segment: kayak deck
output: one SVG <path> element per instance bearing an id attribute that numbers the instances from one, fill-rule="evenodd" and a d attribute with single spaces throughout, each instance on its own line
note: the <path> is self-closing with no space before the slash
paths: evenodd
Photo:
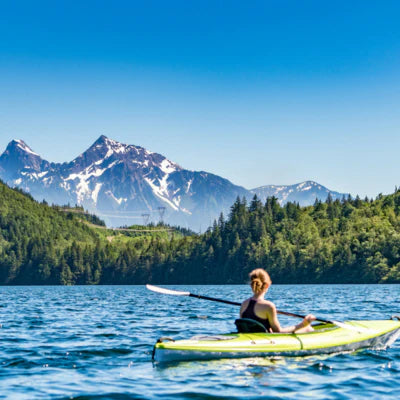
<path id="1" fill-rule="evenodd" d="M 346 321 L 347 328 L 339 327 L 329 324 L 316 325 L 313 332 L 305 333 L 235 333 L 219 335 L 197 336 L 187 340 L 171 341 L 164 341 L 160 340 L 154 347 L 153 359 L 159 362 L 204 359 L 237 358 L 261 356 L 261 357 L 276 356 L 300 356 L 347 351 L 352 351 L 362 348 L 384 348 L 393 343 L 400 335 L 400 322 L 389 320 L 378 320 L 374 321 Z"/>

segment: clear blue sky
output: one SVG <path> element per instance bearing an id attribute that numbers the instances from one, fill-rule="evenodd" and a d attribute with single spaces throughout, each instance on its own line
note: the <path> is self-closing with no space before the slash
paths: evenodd
<path id="1" fill-rule="evenodd" d="M 29 1 L 15 0 L 1 3 L 0 15 L 0 152 L 12 138 L 22 138 L 37 152 L 50 161 L 69 161 L 85 150 L 101 133 L 125 143 L 136 144 L 161 153 L 186 168 L 213 172 L 248 188 L 269 184 L 292 184 L 308 179 L 315 180 L 335 190 L 370 196 L 393 191 L 395 185 L 400 185 L 399 151 L 400 145 L 400 2 L 396 1 L 216 1 Z"/>

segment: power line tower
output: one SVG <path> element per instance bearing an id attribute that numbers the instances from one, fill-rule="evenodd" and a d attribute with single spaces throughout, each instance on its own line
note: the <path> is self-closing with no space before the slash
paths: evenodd
<path id="1" fill-rule="evenodd" d="M 142 214 L 144 225 L 146 225 L 147 226 L 149 221 L 150 215 L 149 213 L 144 213 Z"/>
<path id="2" fill-rule="evenodd" d="M 167 208 L 163 206 L 159 206 L 158 209 L 160 220 L 161 223 L 163 223 L 163 219 L 166 209 Z"/>

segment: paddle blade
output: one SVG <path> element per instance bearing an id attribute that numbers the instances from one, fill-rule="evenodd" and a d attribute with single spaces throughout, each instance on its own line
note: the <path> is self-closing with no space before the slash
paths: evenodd
<path id="1" fill-rule="evenodd" d="M 163 294 L 173 295 L 180 296 L 189 296 L 191 292 L 187 292 L 172 290 L 151 285 L 150 284 L 146 284 L 146 288 L 151 291 Z"/>

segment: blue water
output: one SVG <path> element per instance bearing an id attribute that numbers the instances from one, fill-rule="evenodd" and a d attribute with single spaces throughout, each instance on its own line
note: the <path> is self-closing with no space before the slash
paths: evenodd
<path id="1" fill-rule="evenodd" d="M 204 399 L 223 398 L 251 399 L 298 398 L 321 399 L 398 399 L 400 395 L 400 339 L 392 348 L 385 351 L 361 351 L 356 353 L 300 358 L 283 358 L 272 360 L 257 358 L 246 359 L 188 362 L 164 366 L 151 363 L 152 346 L 160 335 L 185 338 L 198 334 L 234 332 L 233 320 L 237 317 L 238 307 L 183 297 L 166 296 L 148 292 L 143 286 L 91 286 L 87 287 L 0 287 L 0 399 Z M 400 314 L 400 285 L 318 285 L 285 286 L 271 286 L 268 297 L 276 303 L 279 309 L 300 313 L 312 312 L 322 318 L 343 320 L 349 317 L 353 319 L 386 319 L 395 313 Z M 187 286 L 178 288 L 205 295 L 240 301 L 250 295 L 248 286 Z M 292 324 L 295 320 L 280 318 L 282 323 Z"/>

